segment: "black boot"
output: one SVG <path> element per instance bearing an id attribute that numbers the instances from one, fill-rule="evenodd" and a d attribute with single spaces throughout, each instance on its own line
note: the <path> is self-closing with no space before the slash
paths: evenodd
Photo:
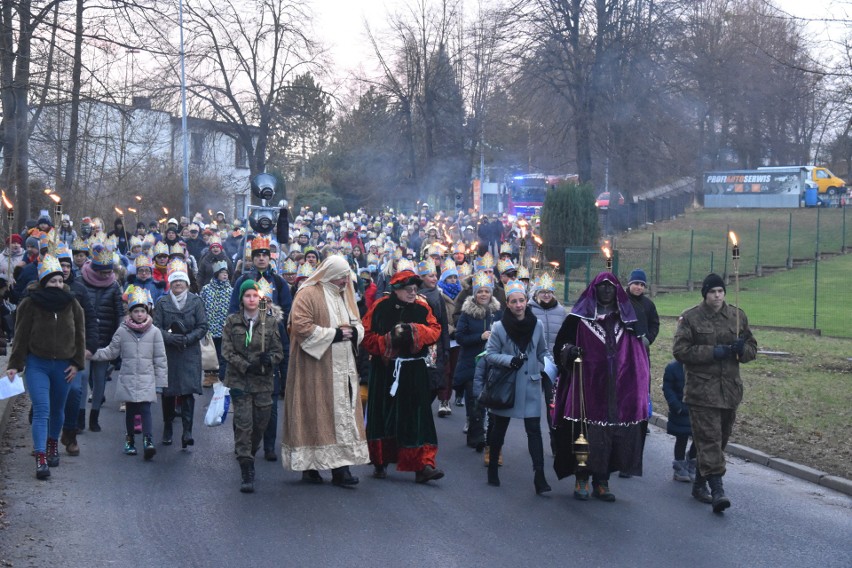
<path id="1" fill-rule="evenodd" d="M 181 439 L 182 445 L 182 449 L 194 445 L 194 440 L 192 434 L 194 411 L 194 396 L 192 395 L 182 396 L 181 409 L 181 414 L 183 431 Z"/>
<path id="2" fill-rule="evenodd" d="M 171 445 L 173 442 L 173 427 L 172 423 L 175 416 L 174 409 L 175 401 L 175 397 L 163 395 L 162 398 L 162 408 L 164 424 L 164 429 L 162 439 L 162 445 Z"/>
<path id="3" fill-rule="evenodd" d="M 254 493 L 254 465 L 253 461 L 247 459 L 239 462 L 240 466 L 242 479 L 240 489 L 241 492 L 246 493 Z"/>
<path id="4" fill-rule="evenodd" d="M 359 482 L 359 478 L 355 476 L 352 476 L 348 466 L 344 466 L 332 469 L 332 485 L 344 487 L 357 485 Z"/>
<path id="5" fill-rule="evenodd" d="M 535 471 L 534 479 L 534 483 L 535 489 L 537 494 L 541 494 L 552 491 L 552 489 L 547 482 L 545 478 L 543 469 L 539 469 Z"/>
<path id="6" fill-rule="evenodd" d="M 164 445 L 172 445 L 173 441 L 173 426 L 170 420 L 164 423 L 164 428 L 161 443 Z"/>
<path id="7" fill-rule="evenodd" d="M 712 497 L 712 507 L 714 513 L 720 513 L 731 506 L 731 502 L 725 495 L 721 475 L 716 474 L 708 476 L 707 480 L 710 486 Z"/>
<path id="8" fill-rule="evenodd" d="M 499 465 L 499 457 L 502 447 L 493 445 L 488 447 L 489 457 L 489 461 L 487 469 L 488 473 L 488 485 L 500 486 L 500 481 L 498 473 Z"/>
<path id="9" fill-rule="evenodd" d="M 706 478 L 702 477 L 696 469 L 696 475 L 692 489 L 692 496 L 701 503 L 710 504 L 714 501 L 713 500 L 707 487 L 707 482 Z"/>
<path id="10" fill-rule="evenodd" d="M 50 470 L 47 461 L 46 454 L 43 452 L 38 452 L 35 454 L 36 464 L 36 478 L 42 480 L 48 478 L 50 475 Z"/>
<path id="11" fill-rule="evenodd" d="M 99 416 L 99 410 L 94 410 L 94 409 L 90 411 L 89 422 L 89 430 L 92 432 L 101 432 L 101 428 L 98 422 Z"/>
<path id="12" fill-rule="evenodd" d="M 58 447 L 58 440 L 53 438 L 48 438 L 46 445 L 47 449 L 46 454 L 46 460 L 49 467 L 53 468 L 59 466 L 60 459 Z"/>

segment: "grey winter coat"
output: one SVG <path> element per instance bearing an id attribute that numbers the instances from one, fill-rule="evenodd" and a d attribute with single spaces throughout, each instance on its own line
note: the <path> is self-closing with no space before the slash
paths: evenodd
<path id="1" fill-rule="evenodd" d="M 142 335 L 132 332 L 123 321 L 108 346 L 97 350 L 92 357 L 92 361 L 111 361 L 121 356 L 122 363 L 115 389 L 115 398 L 120 402 L 157 402 L 156 388 L 168 386 L 168 372 L 166 352 L 161 331 L 153 325 Z"/>
<path id="2" fill-rule="evenodd" d="M 170 294 L 166 294 L 158 300 L 154 310 L 154 325 L 161 330 L 165 344 L 168 361 L 168 386 L 162 393 L 166 396 L 172 396 L 192 394 L 202 394 L 202 369 L 200 341 L 206 334 L 208 330 L 207 318 L 202 301 L 199 297 L 189 291 L 183 310 L 179 310 L 173 302 Z M 168 331 L 179 320 L 187 331 L 185 348 L 181 348 L 178 342 L 178 334 Z"/>
<path id="3" fill-rule="evenodd" d="M 545 342 L 549 351 L 552 353 L 557 335 L 567 315 L 566 308 L 556 301 L 554 306 L 547 308 L 542 307 L 536 300 L 530 300 L 529 305 L 532 312 L 543 325 L 544 329 Z"/>
<path id="4" fill-rule="evenodd" d="M 544 340 L 544 329 L 542 323 L 538 321 L 533 333 L 533 337 L 526 350 L 527 358 L 522 367 L 515 372 L 515 404 L 513 408 L 504 410 L 492 410 L 491 414 L 513 418 L 527 418 L 540 417 L 542 412 L 542 396 L 541 373 L 544 369 L 544 358 L 549 352 Z M 501 321 L 494 323 L 491 334 L 486 346 L 486 360 L 490 366 L 498 366 L 509 368 L 513 357 L 519 355 L 518 348 L 509 338 Z"/>

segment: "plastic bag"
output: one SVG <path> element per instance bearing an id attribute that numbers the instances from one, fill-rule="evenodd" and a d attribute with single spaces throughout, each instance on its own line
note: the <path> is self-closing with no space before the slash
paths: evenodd
<path id="1" fill-rule="evenodd" d="M 205 417 L 205 425 L 211 427 L 218 426 L 224 423 L 227 417 L 230 404 L 230 389 L 224 386 L 221 382 L 216 382 L 213 387 L 213 396 L 207 410 Z"/>

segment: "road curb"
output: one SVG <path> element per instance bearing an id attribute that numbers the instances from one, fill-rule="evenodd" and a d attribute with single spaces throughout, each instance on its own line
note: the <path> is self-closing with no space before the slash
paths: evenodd
<path id="1" fill-rule="evenodd" d="M 778 457 L 772 456 L 761 451 L 739 444 L 729 443 L 726 448 L 726 452 L 732 455 L 821 486 L 852 496 L 852 481 L 838 476 L 831 475 L 825 472 Z M 649 420 L 650 423 L 663 429 L 667 427 L 667 418 L 658 414 L 653 414 Z"/>

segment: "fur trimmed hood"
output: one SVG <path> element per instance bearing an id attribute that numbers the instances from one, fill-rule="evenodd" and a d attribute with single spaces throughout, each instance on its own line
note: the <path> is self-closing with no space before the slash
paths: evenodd
<path id="1" fill-rule="evenodd" d="M 486 315 L 486 307 L 484 307 L 475 302 L 474 296 L 470 296 L 464 300 L 461 312 L 469 316 L 479 320 L 485 319 Z M 493 314 L 497 313 L 500 309 L 500 302 L 492 295 L 489 305 L 487 307 L 489 311 Z"/>

